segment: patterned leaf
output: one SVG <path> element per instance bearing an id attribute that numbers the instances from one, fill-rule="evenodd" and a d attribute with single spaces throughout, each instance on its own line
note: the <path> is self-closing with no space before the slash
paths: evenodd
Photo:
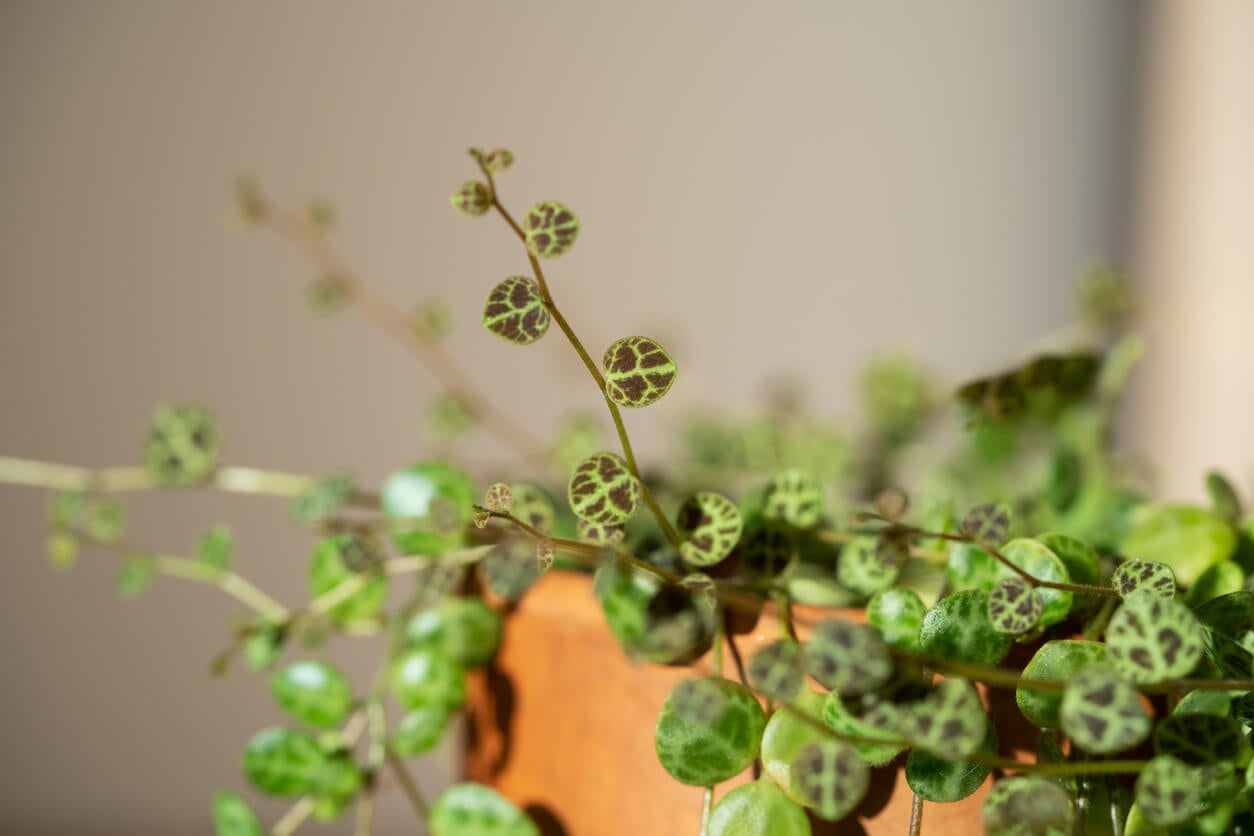
<path id="1" fill-rule="evenodd" d="M 579 518 L 576 522 L 576 529 L 578 536 L 581 541 L 598 545 L 612 546 L 621 543 L 625 536 L 625 528 L 620 525 L 598 525 Z"/>
<path id="2" fill-rule="evenodd" d="M 801 529 L 812 528 L 820 521 L 823 510 L 823 492 L 819 484 L 800 469 L 793 469 L 776 474 L 766 491 L 763 502 L 763 514 L 767 519 L 782 521 Z"/>
<path id="3" fill-rule="evenodd" d="M 710 726 L 716 724 L 721 718 L 728 705 L 728 697 L 717 679 L 704 678 L 683 680 L 671 691 L 670 698 L 674 709 L 681 719 L 690 724 Z"/>
<path id="4" fill-rule="evenodd" d="M 1173 598 L 1177 589 L 1174 573 L 1168 565 L 1154 561 L 1142 560 L 1128 560 L 1118 566 L 1112 576 L 1111 585 L 1124 599 L 1134 591 L 1143 589 L 1164 598 Z"/>
<path id="5" fill-rule="evenodd" d="M 804 652 L 800 644 L 790 639 L 782 639 L 765 646 L 754 655 L 748 666 L 749 681 L 757 690 L 778 701 L 787 701 L 792 699 L 800 692 L 805 681 L 807 664 Z"/>
<path id="6" fill-rule="evenodd" d="M 768 779 L 762 779 L 733 789 L 720 799 L 711 812 L 707 832 L 708 836 L 809 836 L 811 831 L 810 823 L 802 807 L 788 797 L 778 785 Z"/>
<path id="7" fill-rule="evenodd" d="M 1069 583 L 1070 579 L 1065 564 L 1042 543 L 1028 538 L 1016 538 L 1005 544 L 1000 551 L 1005 559 L 1039 580 L 1060 583 Z M 1060 622 L 1067 616 L 1073 603 L 1073 592 L 1046 587 L 1038 587 L 1037 591 L 1041 596 L 1044 606 L 1039 620 L 1040 626 L 1049 626 Z M 998 580 L 1019 574 L 999 561 L 998 568 Z"/>
<path id="8" fill-rule="evenodd" d="M 1038 589 L 1018 575 L 1004 578 L 995 585 L 988 599 L 988 616 L 993 628 L 999 632 L 1015 635 L 1026 633 L 1038 625 L 1045 608 L 1045 601 Z"/>
<path id="9" fill-rule="evenodd" d="M 528 345 L 540 339 L 548 330 L 551 320 L 550 314 L 535 280 L 525 276 L 511 276 L 498 283 L 489 294 L 484 308 L 482 322 L 487 330 L 508 342 L 518 345 Z"/>
<path id="10" fill-rule="evenodd" d="M 1093 754 L 1113 754 L 1134 747 L 1148 736 L 1152 721 L 1142 705 L 1138 692 L 1112 671 L 1102 666 L 1090 666 L 1079 671 L 1069 680 L 1061 702 L 1060 713 L 1061 727 L 1075 745 Z"/>
<path id="11" fill-rule="evenodd" d="M 489 787 L 472 783 L 458 783 L 443 791 L 432 806 L 428 822 L 432 836 L 540 836 L 540 831 L 536 824 L 509 801 Z"/>
<path id="12" fill-rule="evenodd" d="M 1169 755 L 1161 755 L 1152 759 L 1139 775 L 1135 785 L 1135 801 L 1140 811 L 1150 822 L 1167 827 L 1181 824 L 1196 814 L 1201 798 L 1201 784 L 1197 772 L 1181 761 Z"/>
<path id="13" fill-rule="evenodd" d="M 461 666 L 439 653 L 425 649 L 410 651 L 398 661 L 392 677 L 393 695 L 399 705 L 410 710 L 426 705 L 437 705 L 451 711 L 460 708 L 465 701 L 465 675 Z"/>
<path id="14" fill-rule="evenodd" d="M 971 795 L 984 783 L 991 770 L 987 765 L 961 760 L 944 759 L 924 750 L 913 750 L 908 757 L 905 770 L 907 783 L 913 792 L 926 801 L 945 803 L 955 802 Z M 978 752 L 991 755 L 996 754 L 997 746 L 997 735 L 992 723 L 986 721 L 986 736 Z"/>
<path id="15" fill-rule="evenodd" d="M 570 209 L 554 201 L 545 201 L 533 205 L 526 214 L 522 223 L 527 248 L 534 255 L 540 258 L 552 258 L 560 256 L 569 250 L 577 238 L 580 226 L 578 219 Z"/>
<path id="16" fill-rule="evenodd" d="M 901 728 L 904 712 L 897 704 L 887 699 L 880 699 L 874 695 L 841 697 L 836 691 L 827 694 L 822 711 L 822 717 L 826 725 L 839 734 L 871 741 L 881 740 L 885 742 L 857 742 L 851 744 L 866 763 L 871 766 L 881 766 L 888 763 L 903 750 L 903 733 Z"/>
<path id="17" fill-rule="evenodd" d="M 1106 646 L 1100 642 L 1073 640 L 1053 640 L 1042 645 L 1023 670 L 1023 678 L 1046 681 L 1065 682 L 1085 667 L 1106 661 Z M 1032 724 L 1051 729 L 1060 727 L 1060 711 L 1063 692 L 1020 686 L 1016 693 L 1016 701 L 1020 710 Z"/>
<path id="18" fill-rule="evenodd" d="M 839 740 L 829 738 L 810 743 L 800 751 L 793 763 L 791 771 L 791 794 L 813 810 L 817 817 L 829 821 L 836 821 L 845 817 L 861 802 L 869 786 L 870 770 L 851 745 Z"/>
<path id="19" fill-rule="evenodd" d="M 494 550 L 481 560 L 478 567 L 480 577 L 493 594 L 508 602 L 518 601 L 539 577 L 541 573 L 535 546 L 531 539 L 518 536 L 508 536 L 501 541 Z"/>
<path id="20" fill-rule="evenodd" d="M 324 662 L 312 661 L 300 661 L 292 664 L 274 674 L 270 681 L 270 691 L 276 702 L 291 716 L 305 723 L 321 728 L 334 728 L 343 722 L 353 707 L 352 688 L 344 674 L 334 667 Z"/>
<path id="21" fill-rule="evenodd" d="M 929 655 L 948 660 L 990 665 L 1000 662 L 1010 650 L 1012 641 L 1010 637 L 997 631 L 988 617 L 987 604 L 988 594 L 978 590 L 969 590 L 945 596 L 929 611 L 923 622 L 920 633 L 920 641 L 923 651 Z"/>
<path id="22" fill-rule="evenodd" d="M 456 189 L 450 199 L 451 204 L 459 213 L 469 216 L 481 216 L 491 209 L 491 196 L 486 185 L 477 181 L 468 181 Z"/>
<path id="23" fill-rule="evenodd" d="M 810 674 L 824 686 L 848 696 L 873 691 L 888 681 L 894 669 L 887 647 L 874 628 L 833 619 L 821 622 L 815 627 L 806 646 Z"/>
<path id="24" fill-rule="evenodd" d="M 441 599 L 433 606 L 416 614 L 406 627 L 406 640 L 408 649 L 427 649 L 432 650 L 468 668 L 482 666 L 488 663 L 497 651 L 502 636 L 502 616 L 478 597 L 462 596 L 449 596 Z"/>
<path id="25" fill-rule="evenodd" d="M 960 679 L 944 679 L 920 701 L 909 706 L 902 719 L 902 730 L 905 738 L 914 746 L 944 758 L 959 759 L 977 752 L 986 738 L 988 721 L 978 694 L 970 682 Z"/>
<path id="26" fill-rule="evenodd" d="M 502 148 L 498 148 L 490 151 L 483 156 L 483 164 L 488 170 L 494 174 L 503 172 L 509 168 L 514 162 L 514 155 L 509 150 Z"/>
<path id="27" fill-rule="evenodd" d="M 403 757 L 414 757 L 426 753 L 438 744 L 448 724 L 449 712 L 440 705 L 425 705 L 406 712 L 397 725 L 393 734 L 391 746 Z"/>
<path id="28" fill-rule="evenodd" d="M 661 764 L 671 776 L 682 783 L 695 786 L 712 786 L 737 775 L 752 764 L 758 753 L 766 721 L 762 708 L 752 693 L 742 686 L 724 679 L 712 680 L 722 692 L 726 701 L 721 714 L 715 722 L 692 722 L 693 711 L 678 711 L 673 691 L 664 703 L 655 728 L 655 747 Z"/>
<path id="29" fill-rule="evenodd" d="M 739 510 L 733 502 L 720 494 L 709 492 L 698 492 L 681 504 L 676 517 L 676 528 L 682 539 L 680 551 L 685 561 L 694 566 L 708 566 L 718 563 L 728 556 L 739 541 L 742 531 L 742 518 Z"/>
<path id="30" fill-rule="evenodd" d="M 512 515 L 543 533 L 552 533 L 556 520 L 556 512 L 552 501 L 547 493 L 537 486 L 527 483 L 515 483 L 509 486 L 514 500 Z"/>
<path id="31" fill-rule="evenodd" d="M 668 392 L 677 377 L 677 364 L 659 343 L 647 337 L 633 336 L 617 340 L 606 349 L 602 361 L 607 396 L 618 405 L 631 408 L 639 408 L 647 406 L 658 400 Z"/>
<path id="32" fill-rule="evenodd" d="M 912 590 L 900 588 L 889 588 L 875 594 L 867 605 L 867 623 L 878 630 L 886 642 L 891 646 L 916 650 L 920 649 L 920 632 L 927 610 L 919 595 Z"/>
<path id="33" fill-rule="evenodd" d="M 314 739 L 308 735 L 281 727 L 271 727 L 260 731 L 252 737 L 245 750 L 243 766 L 246 777 L 259 790 L 270 795 L 283 796 L 303 795 L 310 790 L 328 760 Z"/>
<path id="34" fill-rule="evenodd" d="M 1244 738 L 1240 724 L 1231 717 L 1197 713 L 1181 713 L 1177 710 L 1173 715 L 1161 721 L 1154 732 L 1154 747 L 1157 754 L 1170 755 L 1189 765 L 1198 766 L 1226 761 L 1236 761 L 1241 754 Z"/>
<path id="35" fill-rule="evenodd" d="M 985 548 L 996 548 L 1001 546 L 1009 536 L 1010 526 L 1010 511 L 1003 505 L 990 503 L 977 506 L 969 510 L 964 516 L 961 523 L 961 530 L 976 543 Z"/>
<path id="36" fill-rule="evenodd" d="M 585 459 L 573 472 L 568 487 L 568 498 L 572 509 L 577 516 L 590 522 L 605 525 L 614 525 L 623 523 L 633 515 L 639 503 L 641 495 L 640 485 L 622 458 L 612 453 L 602 452 Z"/>
<path id="37" fill-rule="evenodd" d="M 1203 655 L 1203 631 L 1195 616 L 1186 606 L 1174 599 L 1164 599 L 1149 591 L 1141 590 L 1130 594 L 1111 619 L 1106 631 L 1106 641 L 1109 658 L 1117 671 L 1136 684 L 1149 684 L 1186 676 L 1191 672 Z"/>
<path id="38" fill-rule="evenodd" d="M 203 481 L 211 476 L 216 467 L 222 440 L 221 430 L 217 419 L 207 410 L 199 406 L 184 404 L 164 404 L 155 410 L 144 445 L 144 459 L 147 470 L 159 484 L 170 486 L 190 485 Z"/>
<path id="39" fill-rule="evenodd" d="M 503 483 L 498 482 L 490 485 L 486 492 L 484 504 L 490 511 L 507 513 L 514 507 L 514 498 L 509 486 Z"/>
<path id="40" fill-rule="evenodd" d="M 878 537 L 862 536 L 845 545 L 841 550 L 836 564 L 836 579 L 840 585 L 865 596 L 873 595 L 891 586 L 897 579 L 901 564 L 885 559 L 878 545 Z"/>
<path id="41" fill-rule="evenodd" d="M 1049 778 L 1016 776 L 997 781 L 987 795 L 982 810 L 983 823 L 987 832 L 992 834 L 1009 833 L 1041 834 L 1054 833 L 1072 833 L 1075 811 L 1071 797 L 1061 785 Z"/>

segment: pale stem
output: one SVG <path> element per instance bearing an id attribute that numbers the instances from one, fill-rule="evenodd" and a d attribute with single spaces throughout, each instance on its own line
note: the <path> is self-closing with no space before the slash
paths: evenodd
<path id="1" fill-rule="evenodd" d="M 312 796 L 305 796 L 295 803 L 275 824 L 271 829 L 270 836 L 290 836 L 304 823 L 314 810 L 316 802 Z"/>
<path id="2" fill-rule="evenodd" d="M 389 747 L 386 751 L 386 759 L 407 797 L 420 819 L 425 824 L 429 821 L 430 807 L 422 793 L 402 759 Z"/>
<path id="3" fill-rule="evenodd" d="M 67 491 L 78 490 L 112 493 L 167 489 L 170 487 L 159 483 L 143 468 L 134 466 L 93 469 L 11 457 L 0 457 L 0 482 Z M 293 497 L 306 492 L 317 484 L 317 479 L 302 475 L 245 467 L 220 467 L 204 483 L 187 487 L 206 487 L 228 492 Z"/>

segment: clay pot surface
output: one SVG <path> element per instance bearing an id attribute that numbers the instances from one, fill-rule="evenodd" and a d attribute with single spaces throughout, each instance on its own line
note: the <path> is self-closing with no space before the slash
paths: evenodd
<path id="1" fill-rule="evenodd" d="M 654 752 L 653 733 L 658 711 L 671 688 L 682 679 L 713 672 L 710 652 L 688 668 L 634 662 L 627 658 L 606 625 L 588 577 L 554 571 L 543 576 L 508 619 L 501 648 L 491 669 L 475 672 L 470 683 L 465 771 L 469 779 L 492 785 L 533 816 L 547 836 L 698 836 L 703 789 L 679 784 L 664 771 Z M 913 795 L 905 782 L 902 755 L 888 768 L 874 770 L 870 793 L 853 815 L 836 824 L 816 823 L 815 834 L 908 834 Z M 990 781 L 960 803 L 923 805 L 923 834 L 981 834 L 980 807 Z M 734 637 L 743 659 L 748 660 L 759 648 L 780 636 L 778 620 L 768 605 L 752 632 Z M 865 611 L 798 608 L 794 617 L 804 639 L 804 624 L 832 617 L 864 622 Z M 753 779 L 751 770 L 717 787 L 715 799 L 737 785 Z M 1018 715 L 1012 691 L 993 694 L 1003 709 Z M 734 679 L 736 669 L 729 653 L 724 664 L 724 673 Z M 1009 716 L 994 705 L 995 716 Z"/>

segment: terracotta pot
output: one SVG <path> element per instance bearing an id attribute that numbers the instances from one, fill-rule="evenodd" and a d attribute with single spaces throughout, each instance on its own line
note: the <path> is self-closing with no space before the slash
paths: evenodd
<path id="1" fill-rule="evenodd" d="M 697 836 L 704 790 L 678 783 L 663 770 L 654 752 L 653 731 L 658 711 L 670 689 L 694 670 L 635 662 L 626 657 L 606 625 L 588 577 L 551 571 L 528 593 L 507 622 L 504 641 L 492 668 L 475 674 L 470 684 L 466 770 L 469 779 L 490 784 L 531 814 L 546 833 L 573 836 Z M 907 834 L 913 796 L 905 782 L 900 757 L 892 769 L 874 769 L 870 793 L 855 814 L 828 829 L 816 828 L 817 834 Z M 989 782 L 970 798 L 953 804 L 924 804 L 923 833 L 981 833 L 980 807 Z M 766 609 L 753 632 L 734 638 L 743 658 L 749 659 L 759 646 L 778 637 L 780 628 L 772 610 Z M 816 615 L 864 621 L 864 611 L 810 611 L 805 614 L 812 623 Z M 751 770 L 717 787 L 716 797 L 752 777 Z M 712 670 L 710 653 L 693 666 L 706 674 Z M 736 671 L 729 657 L 723 670 Z M 1017 716 L 1011 691 L 1008 704 Z"/>

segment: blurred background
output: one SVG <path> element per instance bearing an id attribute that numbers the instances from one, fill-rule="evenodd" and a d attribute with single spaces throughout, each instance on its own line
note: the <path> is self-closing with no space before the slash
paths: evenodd
<path id="1" fill-rule="evenodd" d="M 231 221 L 231 179 L 251 170 L 274 200 L 294 206 L 321 195 L 337 207 L 336 243 L 362 275 L 405 310 L 426 299 L 448 299 L 458 319 L 448 344 L 478 382 L 542 437 L 573 411 L 596 411 L 596 394 L 570 350 L 557 338 L 518 350 L 482 332 L 478 314 L 490 285 L 527 267 L 516 241 L 497 220 L 460 218 L 447 204 L 453 188 L 476 174 L 465 148 L 507 146 L 519 160 L 499 181 L 503 199 L 518 212 L 540 198 L 565 201 L 584 221 L 578 246 L 548 270 L 555 295 L 590 347 L 636 332 L 657 336 L 680 361 L 680 381 L 664 402 L 627 420 L 644 459 L 664 456 L 682 417 L 701 407 L 748 415 L 783 376 L 801 381 L 813 410 L 843 415 L 859 368 L 874 349 L 912 350 L 953 380 L 995 370 L 1071 320 L 1073 279 L 1098 263 L 1127 268 L 1146 299 L 1150 351 L 1126 420 L 1130 443 L 1151 452 L 1165 496 L 1200 496 L 1203 468 L 1220 464 L 1247 491 L 1254 466 L 1247 393 L 1254 378 L 1254 166 L 1254 6 L 1240 2 L 666 4 L 1 2 L 0 22 L 0 454 L 98 467 L 134 463 L 154 403 L 185 398 L 213 406 L 227 430 L 226 462 L 316 475 L 349 468 L 368 485 L 425 454 L 422 417 L 440 389 L 400 347 L 353 312 L 320 319 L 304 303 L 315 269 L 289 244 Z M 0 775 L 0 831 L 17 834 L 209 833 L 208 802 L 215 787 L 243 788 L 238 752 L 255 729 L 281 720 L 257 675 L 209 679 L 207 663 L 225 645 L 232 602 L 211 589 L 164 580 L 133 602 L 117 600 L 111 556 L 89 553 L 71 575 L 54 574 L 43 557 L 45 495 L 0 484 Z M 312 535 L 289 522 L 283 501 L 194 493 L 131 500 L 134 536 L 151 548 L 182 554 L 214 522 L 233 524 L 241 571 L 287 602 L 299 602 Z M 369 644 L 335 642 L 330 652 L 364 680 L 377 662 Z M 404 802 L 392 792 L 381 800 L 379 832 L 411 832 Z M 509 460 L 489 437 L 474 436 L 457 455 L 486 465 Z M 449 748 L 419 778 L 433 795 L 456 767 Z M 271 822 L 285 805 L 257 804 Z"/>

